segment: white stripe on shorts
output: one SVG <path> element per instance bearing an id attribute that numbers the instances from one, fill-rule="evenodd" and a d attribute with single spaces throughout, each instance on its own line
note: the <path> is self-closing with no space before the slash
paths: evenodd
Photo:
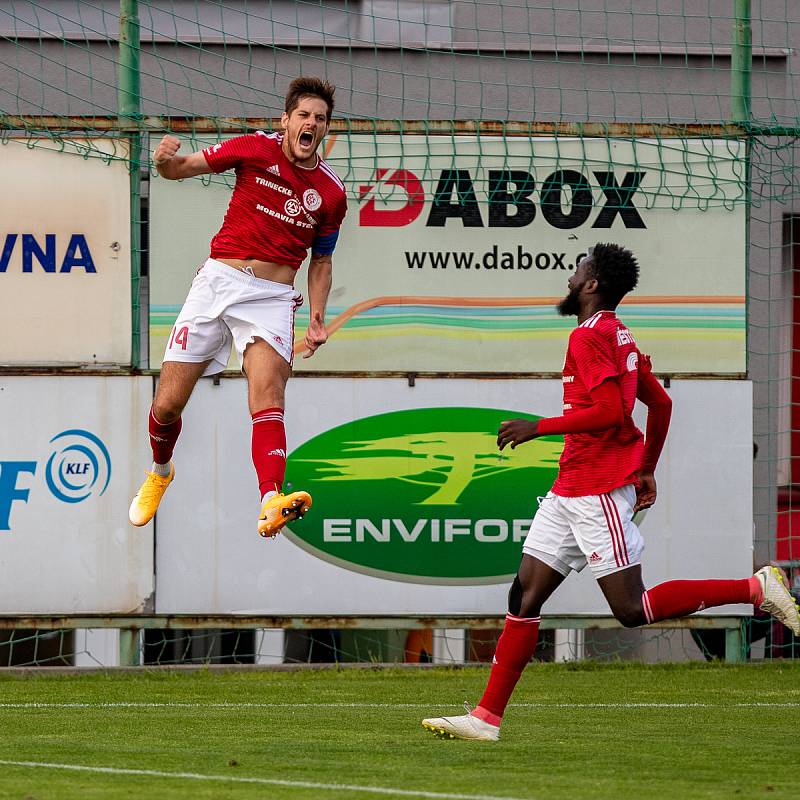
<path id="1" fill-rule="evenodd" d="M 612 541 L 615 559 L 617 566 L 625 566 L 629 564 L 629 559 L 625 542 L 624 532 L 617 507 L 612 497 L 608 494 L 604 494 L 599 496 L 600 501 L 608 526 Z"/>
<path id="2" fill-rule="evenodd" d="M 647 591 L 642 594 L 642 599 L 643 607 L 647 623 L 652 623 L 654 619 L 652 609 Z"/>

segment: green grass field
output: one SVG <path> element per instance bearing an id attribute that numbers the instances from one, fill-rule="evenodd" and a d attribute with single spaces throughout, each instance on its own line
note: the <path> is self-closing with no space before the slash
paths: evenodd
<path id="1" fill-rule="evenodd" d="M 44 675 L 0 675 L 0 797 L 20 800 L 150 798 L 274 798 L 281 800 L 388 797 L 469 799 L 506 798 L 797 798 L 800 786 L 800 663 L 754 665 L 618 666 L 536 664 L 527 669 L 507 714 L 500 743 L 441 741 L 420 728 L 421 717 L 459 712 L 463 699 L 478 700 L 488 669 L 347 670 L 102 673 L 73 676 Z"/>

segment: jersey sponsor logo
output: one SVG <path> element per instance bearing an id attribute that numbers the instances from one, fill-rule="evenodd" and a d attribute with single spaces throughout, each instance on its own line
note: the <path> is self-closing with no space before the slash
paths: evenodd
<path id="1" fill-rule="evenodd" d="M 293 191 L 291 189 L 264 178 L 256 177 L 255 180 L 258 185 L 268 188 L 287 196 L 288 198 L 284 206 L 284 210 L 293 223 L 305 228 L 312 228 L 317 224 L 317 220 L 309 214 Z M 286 221 L 288 220 L 277 212 L 271 211 L 267 211 L 262 205 L 256 205 L 257 210 L 264 211 L 277 218 L 282 218 Z M 304 216 L 308 222 L 304 223 L 293 219 L 301 214 Z M 307 190 L 306 194 L 310 191 L 315 190 Z M 322 201 L 320 197 L 319 205 Z"/>
<path id="2" fill-rule="evenodd" d="M 276 175 L 280 176 L 281 172 L 280 174 L 279 166 L 276 164 L 267 168 L 266 171 Z"/>
<path id="3" fill-rule="evenodd" d="M 296 199 L 292 197 L 287 200 L 284 206 L 285 213 L 292 217 L 297 217 L 301 212 L 301 208 L 300 204 Z"/>
<path id="4" fill-rule="evenodd" d="M 617 342 L 618 346 L 622 346 L 631 344 L 635 345 L 635 341 L 632 335 L 628 329 L 619 328 L 616 332 Z"/>
<path id="5" fill-rule="evenodd" d="M 274 210 L 259 203 L 254 207 L 259 211 L 272 217 L 280 220 L 288 224 L 307 229 L 313 229 L 314 225 L 300 220 Z M 298 212 L 299 214 L 301 208 L 299 202 L 295 200 L 293 202 L 297 204 Z"/>
<path id="6" fill-rule="evenodd" d="M 567 376 L 562 376 L 562 383 L 568 384 L 574 382 L 575 376 L 573 375 L 565 375 Z"/>
<path id="7" fill-rule="evenodd" d="M 572 404 L 570 403 L 564 403 L 562 408 L 564 409 L 562 410 L 572 410 Z"/>
<path id="8" fill-rule="evenodd" d="M 293 197 L 293 192 L 289 188 L 260 177 L 255 178 L 257 184 L 273 190 L 288 196 Z"/>
<path id="9" fill-rule="evenodd" d="M 638 352 L 634 351 L 628 355 L 626 362 L 626 367 L 627 371 L 631 372 L 637 369 L 638 363 Z"/>
<path id="10" fill-rule="evenodd" d="M 311 188 L 306 190 L 303 194 L 303 204 L 308 211 L 313 212 L 320 208 L 322 204 L 322 197 L 315 189 Z"/>

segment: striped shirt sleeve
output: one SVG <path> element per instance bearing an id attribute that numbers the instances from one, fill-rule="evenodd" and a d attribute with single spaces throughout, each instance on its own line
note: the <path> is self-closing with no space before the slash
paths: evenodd
<path id="1" fill-rule="evenodd" d="M 248 134 L 227 140 L 205 148 L 203 152 L 208 163 L 213 172 L 219 173 L 236 167 L 253 154 L 255 134 Z"/>

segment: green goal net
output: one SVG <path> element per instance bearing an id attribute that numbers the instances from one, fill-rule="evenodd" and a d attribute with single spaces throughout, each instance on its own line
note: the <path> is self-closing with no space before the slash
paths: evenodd
<path id="1" fill-rule="evenodd" d="M 800 594 L 800 183 L 797 137 L 800 132 L 800 13 L 794 0 L 322 0 L 120 2 L 0 0 L 0 141 L 7 152 L 25 147 L 127 166 L 130 173 L 132 276 L 132 369 L 155 369 L 189 277 L 221 214 L 232 184 L 230 175 L 204 176 L 175 191 L 157 179 L 149 153 L 166 132 L 181 137 L 184 153 L 244 132 L 278 129 L 288 83 L 300 73 L 322 76 L 336 85 L 336 111 L 324 153 L 346 185 L 350 202 L 345 262 L 385 252 L 381 237 L 393 225 L 397 280 L 366 296 L 332 295 L 330 311 L 341 348 L 331 354 L 331 372 L 468 373 L 464 353 L 489 352 L 481 373 L 556 375 L 568 328 L 552 311 L 551 296 L 563 292 L 567 272 L 592 242 L 617 238 L 663 269 L 629 308 L 630 328 L 653 348 L 657 375 L 668 380 L 749 379 L 753 384 L 753 414 L 740 427 L 753 437 L 754 562 L 780 564 Z M 508 291 L 475 290 L 486 302 L 434 298 L 437 279 L 458 270 L 479 276 L 506 268 L 518 278 Z M 442 333 L 441 361 L 405 362 L 393 352 L 380 362 L 375 341 L 396 341 L 403 352 L 422 351 L 433 332 Z M 182 661 L 180 646 L 162 631 L 144 649 L 168 661 Z M 769 657 L 794 656 L 796 641 L 775 635 L 762 650 Z M 58 660 L 82 649 L 65 635 L 46 634 Z M 27 632 L 0 645 L 0 656 L 30 651 Z M 548 283 L 535 304 L 522 279 L 539 272 Z M 166 211 L 185 200 L 194 218 L 176 225 Z M 0 274 L 17 236 L 0 230 Z M 684 632 L 676 649 L 698 656 L 704 646 Z M 187 251 L 185 274 L 171 275 L 166 267 Z M 511 348 L 522 345 L 537 354 L 526 367 Z M 411 274 L 428 282 L 416 295 L 403 282 Z M 404 650 L 395 638 L 384 638 L 374 651 Z M 258 652 L 249 639 L 227 648 L 233 653 Z M 600 644 L 599 656 L 624 652 L 625 644 Z"/>

